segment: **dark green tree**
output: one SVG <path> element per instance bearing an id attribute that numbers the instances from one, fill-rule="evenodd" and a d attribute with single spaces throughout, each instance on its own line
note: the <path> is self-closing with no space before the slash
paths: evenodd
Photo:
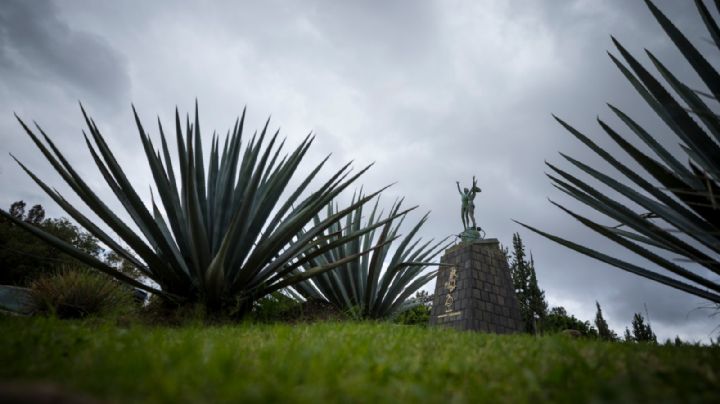
<path id="1" fill-rule="evenodd" d="M 129 261 L 113 251 L 109 251 L 105 256 L 105 262 L 116 269 L 120 272 L 134 279 L 142 278 L 142 273 Z"/>
<path id="2" fill-rule="evenodd" d="M 518 232 L 513 235 L 513 250 L 510 265 L 511 275 L 516 295 L 520 304 L 521 316 L 524 326 L 526 332 L 532 333 L 536 333 L 540 331 L 547 312 L 547 304 L 545 300 L 544 292 L 539 288 L 534 267 L 534 261 L 531 254 L 530 261 L 526 259 L 525 247 Z M 505 251 L 507 257 L 507 250 Z"/>
<path id="3" fill-rule="evenodd" d="M 22 201 L 17 201 L 12 204 L 9 210 L 9 214 L 13 217 L 22 220 L 24 219 L 26 202 Z"/>
<path id="4" fill-rule="evenodd" d="M 25 286 L 40 275 L 50 272 L 60 267 L 80 267 L 85 265 L 54 247 L 39 240 L 12 222 L 0 217 L 0 284 Z M 11 204 L 10 213 L 17 219 L 41 229 L 92 256 L 98 257 L 102 251 L 97 240 L 90 234 L 81 230 L 66 218 L 45 218 L 44 209 L 39 205 L 35 205 L 26 214 L 25 209 L 26 204 L 21 200 Z"/>
<path id="5" fill-rule="evenodd" d="M 414 325 L 427 326 L 429 322 L 434 294 L 430 294 L 425 291 L 421 290 L 416 293 L 414 299 L 417 301 L 423 303 L 399 314 L 394 320 L 395 323 L 410 325 Z"/>
<path id="6" fill-rule="evenodd" d="M 597 337 L 598 334 L 596 329 L 591 325 L 589 321 L 582 321 L 567 312 L 565 308 L 560 306 L 550 309 L 545 318 L 543 325 L 543 333 L 555 333 L 570 329 L 580 331 L 584 336 L 593 337 Z"/>
<path id="7" fill-rule="evenodd" d="M 609 341 L 616 341 L 618 338 L 617 334 L 610 328 L 607 322 L 604 318 L 602 314 L 602 308 L 596 300 L 596 304 L 597 310 L 595 320 L 595 326 L 597 329 L 599 337 L 604 340 Z"/>
<path id="8" fill-rule="evenodd" d="M 635 313 L 633 318 L 632 325 L 632 330 L 633 340 L 637 342 L 644 342 L 657 343 L 657 339 L 649 323 L 645 323 L 644 317 L 639 313 Z"/>
<path id="9" fill-rule="evenodd" d="M 539 322 L 541 327 L 548 310 L 548 305 L 546 300 L 544 291 L 539 288 L 535 269 L 533 256 L 531 251 L 530 255 L 529 270 L 529 281 L 528 285 L 529 295 L 529 306 L 534 316 Z"/>
<path id="10" fill-rule="evenodd" d="M 26 222 L 33 224 L 38 224 L 42 223 L 45 218 L 45 212 L 41 205 L 38 204 L 33 206 L 30 210 L 27 215 Z"/>
<path id="11" fill-rule="evenodd" d="M 624 341 L 627 342 L 633 342 L 635 341 L 633 336 L 632 335 L 632 334 L 628 328 L 628 327 L 625 328 L 624 337 Z"/>

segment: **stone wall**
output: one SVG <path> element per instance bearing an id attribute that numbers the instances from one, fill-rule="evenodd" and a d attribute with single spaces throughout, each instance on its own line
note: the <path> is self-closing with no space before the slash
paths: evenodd
<path id="1" fill-rule="evenodd" d="M 450 327 L 460 330 L 469 330 L 498 333 L 520 332 L 522 328 L 518 301 L 515 294 L 506 258 L 500 249 L 498 239 L 486 239 L 468 243 L 461 243 L 446 250 L 440 262 L 451 266 L 441 266 L 438 275 L 430 320 L 430 324 Z"/>

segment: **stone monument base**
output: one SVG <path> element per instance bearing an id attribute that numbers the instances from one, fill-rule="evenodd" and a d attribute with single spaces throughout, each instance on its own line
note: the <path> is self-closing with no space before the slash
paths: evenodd
<path id="1" fill-rule="evenodd" d="M 498 333 L 522 332 L 522 325 L 518 302 L 516 298 L 506 257 L 500 249 L 498 239 L 467 240 L 446 250 L 442 258 L 436 283 L 434 299 L 429 324 L 451 327 L 460 330 L 469 330 Z"/>

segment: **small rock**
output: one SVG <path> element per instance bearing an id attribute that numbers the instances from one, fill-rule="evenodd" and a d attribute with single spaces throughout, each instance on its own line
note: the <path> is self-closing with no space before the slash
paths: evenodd
<path id="1" fill-rule="evenodd" d="M 578 338 L 582 337 L 582 333 L 580 331 L 571 329 L 566 329 L 562 331 L 562 334 L 573 338 Z"/>

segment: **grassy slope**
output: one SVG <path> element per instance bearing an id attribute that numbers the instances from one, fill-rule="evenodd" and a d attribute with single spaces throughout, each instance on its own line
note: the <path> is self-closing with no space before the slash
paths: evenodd
<path id="1" fill-rule="evenodd" d="M 133 327 L 126 329 L 113 326 L 45 319 L 8 318 L 1 318 L 0 380 L 50 380 L 99 397 L 115 398 L 121 401 L 135 400 L 208 402 L 245 401 L 315 402 L 331 401 L 380 403 L 411 401 L 464 402 L 532 401 L 577 402 L 592 399 L 635 402 L 680 401 L 687 402 L 720 400 L 720 347 L 670 347 L 603 343 L 595 341 L 573 340 L 560 336 L 537 338 L 526 336 L 501 336 L 375 323 L 320 323 L 312 325 L 252 325 L 205 327 L 161 328 Z"/>

